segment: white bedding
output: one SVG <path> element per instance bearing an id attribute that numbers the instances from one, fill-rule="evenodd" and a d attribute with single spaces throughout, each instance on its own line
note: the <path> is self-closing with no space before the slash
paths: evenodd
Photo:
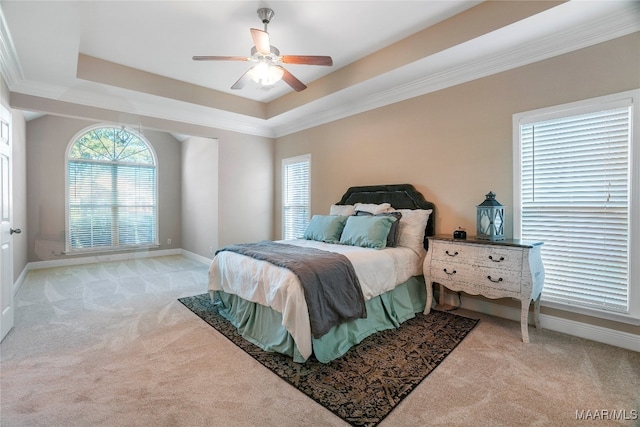
<path id="1" fill-rule="evenodd" d="M 229 251 L 222 251 L 216 255 L 209 269 L 209 291 L 221 290 L 236 295 L 246 300 L 268 306 L 282 314 L 284 326 L 294 339 L 302 356 L 306 359 L 311 355 L 312 351 L 310 324 L 303 289 L 296 275 L 287 269 Z M 381 250 L 335 244 L 331 244 L 310 240 L 296 240 L 278 241 L 283 243 L 309 247 L 343 254 L 351 261 L 362 288 L 365 301 L 390 290 L 414 276 L 422 274 L 422 264 L 425 254 L 417 254 L 414 250 L 404 247 L 386 248 Z"/>

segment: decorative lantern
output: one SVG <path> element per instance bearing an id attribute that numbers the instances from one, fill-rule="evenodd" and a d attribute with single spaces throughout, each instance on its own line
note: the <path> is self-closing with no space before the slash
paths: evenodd
<path id="1" fill-rule="evenodd" d="M 491 191 L 486 195 L 486 199 L 481 204 L 477 206 L 477 239 L 484 240 L 497 241 L 504 240 L 504 206 L 495 199 L 495 194 Z"/>

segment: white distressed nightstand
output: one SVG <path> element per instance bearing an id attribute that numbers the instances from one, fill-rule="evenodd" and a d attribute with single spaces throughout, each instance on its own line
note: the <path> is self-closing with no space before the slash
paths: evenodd
<path id="1" fill-rule="evenodd" d="M 521 301 L 521 330 L 523 342 L 528 343 L 528 316 L 530 303 L 534 300 L 534 319 L 536 327 L 540 329 L 539 320 L 539 304 L 544 282 L 544 269 L 540 252 L 543 242 L 515 240 L 491 241 L 473 239 L 457 239 L 444 235 L 429 236 L 429 248 L 424 263 L 424 276 L 429 292 L 434 282 L 454 291 L 461 291 L 469 294 L 480 295 L 493 299 L 511 297 Z M 440 304 L 444 302 L 444 293 L 441 287 Z M 425 314 L 429 313 L 431 306 L 426 306 Z"/>

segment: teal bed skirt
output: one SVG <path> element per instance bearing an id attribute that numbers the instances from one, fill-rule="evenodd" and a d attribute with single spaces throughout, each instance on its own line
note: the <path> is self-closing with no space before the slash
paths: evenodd
<path id="1" fill-rule="evenodd" d="M 352 347 L 367 337 L 379 331 L 396 328 L 402 323 L 424 310 L 426 302 L 426 288 L 423 276 L 414 276 L 392 290 L 366 302 L 367 318 L 359 319 L 333 327 L 329 332 L 320 338 L 312 340 L 313 354 L 318 361 L 325 363 L 340 357 Z M 288 331 L 282 325 L 282 314 L 268 307 L 247 301 L 222 291 L 214 291 L 211 297 L 218 301 L 219 313 L 234 325 L 244 338 L 266 351 L 278 352 L 292 357 L 294 361 L 301 363 L 305 361 Z"/>

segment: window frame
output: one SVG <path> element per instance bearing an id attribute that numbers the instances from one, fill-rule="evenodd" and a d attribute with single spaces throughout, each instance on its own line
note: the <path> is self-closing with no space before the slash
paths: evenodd
<path id="1" fill-rule="evenodd" d="M 309 190 L 307 196 L 307 201 L 308 215 L 306 219 L 307 225 L 311 217 L 311 155 L 310 153 L 282 159 L 281 173 L 282 179 L 282 196 L 281 207 L 282 211 L 281 218 L 281 238 L 285 240 L 285 234 L 287 230 L 286 225 L 286 215 L 285 217 L 287 186 L 286 175 L 285 170 L 287 165 L 304 162 L 308 163 L 309 174 L 307 186 Z"/>
<path id="2" fill-rule="evenodd" d="M 76 133 L 70 140 L 65 151 L 65 234 L 65 254 L 85 254 L 122 251 L 155 248 L 159 247 L 159 206 L 158 193 L 159 171 L 158 158 L 154 148 L 150 142 L 142 133 L 128 127 L 116 124 L 102 123 L 86 127 Z M 71 245 L 70 219 L 69 162 L 75 159 L 70 158 L 71 151 L 80 137 L 94 130 L 103 128 L 120 128 L 140 139 L 146 146 L 150 153 L 155 171 L 154 197 L 155 201 L 154 242 L 139 244 L 108 246 L 99 246 L 75 249 Z M 108 164 L 113 162 L 103 161 L 105 162 L 95 161 L 92 162 Z M 135 166 L 138 163 L 128 163 Z"/>
<path id="3" fill-rule="evenodd" d="M 520 125 L 560 117 L 580 114 L 593 109 L 600 105 L 614 106 L 629 103 L 631 107 L 630 121 L 629 171 L 628 182 L 629 200 L 628 204 L 629 214 L 629 225 L 628 234 L 629 238 L 628 251 L 629 266 L 628 313 L 618 313 L 591 308 L 565 304 L 553 301 L 544 301 L 544 289 L 540 305 L 569 312 L 636 325 L 640 325 L 640 263 L 631 261 L 635 259 L 640 259 L 640 89 L 635 89 L 614 94 L 597 97 L 555 106 L 547 107 L 519 113 L 513 115 L 512 129 L 513 133 L 513 200 L 514 204 L 513 215 L 514 238 L 521 238 L 522 232 L 522 201 L 521 194 L 522 144 L 520 138 Z"/>

